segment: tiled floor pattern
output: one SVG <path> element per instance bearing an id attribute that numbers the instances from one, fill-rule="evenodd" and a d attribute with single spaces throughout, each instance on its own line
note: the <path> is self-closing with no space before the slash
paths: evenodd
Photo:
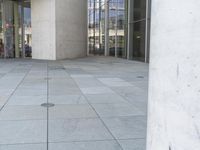
<path id="1" fill-rule="evenodd" d="M 148 64 L 109 57 L 89 57 L 81 59 L 57 61 L 21 60 L 14 59 L 12 60 L 0 60 L 0 150 L 145 150 L 146 126 L 146 116 L 148 73 Z M 41 107 L 41 104 L 49 102 L 56 105 L 49 108 Z"/>

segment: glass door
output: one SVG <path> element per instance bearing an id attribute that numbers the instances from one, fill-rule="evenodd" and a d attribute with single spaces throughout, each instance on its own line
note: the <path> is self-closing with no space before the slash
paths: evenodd
<path id="1" fill-rule="evenodd" d="M 4 41 L 3 43 L 4 38 L 3 33 L 4 32 L 3 29 L 3 2 L 4 1 L 0 0 L 0 58 L 4 58 L 4 43 L 3 45 Z"/>
<path id="2" fill-rule="evenodd" d="M 14 8 L 13 1 L 9 0 L 5 0 L 7 1 L 3 1 L 3 20 L 4 24 L 3 22 L 4 34 L 4 57 L 9 58 L 13 58 L 15 54 L 14 51 L 15 50 L 14 45 L 15 47 L 14 42 L 14 14 L 13 16 L 14 12 Z"/>
<path id="3" fill-rule="evenodd" d="M 129 58 L 132 59 L 141 61 L 148 62 L 149 44 L 149 28 L 150 24 L 149 7 L 150 0 L 129 0 L 129 14 L 130 12 L 129 21 Z"/>
<path id="4" fill-rule="evenodd" d="M 16 1 L 10 0 L 0 0 L 0 58 L 10 58 L 31 57 L 32 55 L 31 43 L 32 39 L 31 28 L 31 13 L 30 0 L 20 0 Z"/>
<path id="5" fill-rule="evenodd" d="M 31 28 L 32 30 L 31 25 L 31 7 L 30 0 L 26 0 L 26 1 L 24 0 L 23 3 L 23 34 L 24 50 L 24 57 L 32 57 L 32 32 Z"/>

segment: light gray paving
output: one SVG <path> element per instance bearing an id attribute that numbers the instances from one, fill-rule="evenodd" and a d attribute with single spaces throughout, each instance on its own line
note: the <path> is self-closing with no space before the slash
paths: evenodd
<path id="1" fill-rule="evenodd" d="M 0 150 L 56 150 L 122 150 L 145 150 L 147 101 L 148 79 L 148 64 L 109 57 L 89 57 L 75 60 L 51 61 L 10 59 L 7 60 L 3 59 L 0 60 Z M 48 108 L 40 106 L 41 104 L 50 102 L 56 106 Z"/>
<path id="2" fill-rule="evenodd" d="M 144 139 L 134 139 L 132 140 L 119 140 L 120 145 L 121 145 L 124 150 L 145 150 L 146 146 L 146 140 Z"/>
<path id="3" fill-rule="evenodd" d="M 108 140 L 113 139 L 113 138 L 104 125 L 100 120 L 101 119 L 66 119 L 64 120 L 50 120 L 49 124 L 50 128 L 49 135 L 49 141 L 52 142 L 57 142 L 64 141 L 62 142 L 77 141 L 84 141 L 103 140 Z"/>
<path id="4" fill-rule="evenodd" d="M 46 150 L 47 148 L 47 144 L 45 143 L 41 144 L 23 144 L 9 145 L 0 145 L 0 150 Z"/>
<path id="5" fill-rule="evenodd" d="M 91 142 L 77 142 L 61 143 L 50 143 L 49 147 L 50 149 L 51 150 L 56 150 L 54 149 L 59 150 L 122 150 L 118 143 L 115 141 L 93 141 Z"/>

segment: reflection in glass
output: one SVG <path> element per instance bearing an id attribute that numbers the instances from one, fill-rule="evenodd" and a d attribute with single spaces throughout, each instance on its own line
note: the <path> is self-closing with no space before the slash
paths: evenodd
<path id="1" fill-rule="evenodd" d="M 105 4 L 104 0 L 89 0 L 88 7 L 88 11 L 89 29 L 88 33 L 89 35 L 89 53 L 92 54 L 104 55 L 105 45 L 105 9 Z"/>
<path id="2" fill-rule="evenodd" d="M 122 57 L 126 57 L 125 31 L 127 24 L 126 25 L 125 1 L 127 0 L 109 0 L 106 5 L 105 0 L 89 0 L 88 6 L 88 10 L 89 30 L 88 32 L 89 36 L 89 53 L 91 54 L 95 54 L 104 55 L 105 53 L 105 44 L 106 46 L 105 39 L 105 34 L 107 30 L 108 30 L 108 45 L 109 47 L 108 52 L 110 56 Z M 107 15 L 108 15 L 108 29 L 106 29 L 105 28 L 105 19 Z M 105 14 L 107 5 L 108 5 L 108 14 L 107 14 Z"/>
<path id="3" fill-rule="evenodd" d="M 133 58 L 137 60 L 145 61 L 145 33 L 146 21 L 144 20 L 145 21 L 140 21 L 133 24 L 132 24 L 134 29 L 133 34 Z"/>
<path id="4" fill-rule="evenodd" d="M 1 0 L 0 2 L 0 58 L 3 58 L 4 56 L 4 48 L 3 33 L 3 4 Z"/>
<path id="5" fill-rule="evenodd" d="M 126 28 L 126 11 L 125 7 L 126 1 L 124 0 L 110 0 L 109 3 L 109 52 L 110 56 L 122 57 L 125 58 L 126 56 L 126 43 L 125 45 L 126 38 L 125 34 Z"/>
<path id="6" fill-rule="evenodd" d="M 31 15 L 30 6 L 30 1 L 28 0 L 20 0 L 16 1 L 10 0 L 0 0 L 0 57 L 3 58 L 3 57 L 8 58 L 30 57 L 31 57 L 31 18 L 30 13 Z"/>
<path id="7" fill-rule="evenodd" d="M 131 0 L 129 8 L 130 8 L 130 25 L 129 23 L 130 29 L 130 34 L 129 38 L 130 44 L 129 46 L 130 50 L 130 55 L 129 57 L 133 59 L 142 61 L 146 61 L 147 57 L 147 56 L 146 52 L 150 50 L 146 48 L 148 42 L 146 37 L 148 36 L 146 30 L 147 24 L 149 20 L 146 19 L 148 18 L 146 15 L 146 7 L 147 0 Z"/>

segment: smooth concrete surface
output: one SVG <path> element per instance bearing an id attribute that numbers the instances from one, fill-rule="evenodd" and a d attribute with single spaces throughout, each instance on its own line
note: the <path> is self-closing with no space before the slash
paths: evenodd
<path id="1" fill-rule="evenodd" d="M 145 150 L 146 134 L 147 93 L 148 75 L 148 64 L 109 57 L 89 57 L 75 60 L 52 61 L 30 60 L 17 60 L 13 59 L 7 60 L 0 60 L 0 150 L 94 150 Z M 49 102 L 56 105 L 49 108 L 41 107 L 41 104 Z"/>
<path id="2" fill-rule="evenodd" d="M 200 150 L 200 78 L 199 74 L 200 70 L 200 19 L 200 15 L 199 11 L 200 5 L 200 0 L 155 0 L 152 3 L 151 47 L 150 74 L 149 96 L 148 127 L 148 139 L 147 150 Z"/>
<path id="3" fill-rule="evenodd" d="M 87 52 L 87 0 L 31 0 L 32 26 L 32 47 L 33 59 L 43 59 L 52 60 L 70 58 L 77 58 L 86 56 Z"/>
<path id="4" fill-rule="evenodd" d="M 56 9 L 56 59 L 73 58 L 82 57 L 86 56 L 87 52 L 87 33 L 88 29 L 87 24 L 87 0 L 57 0 L 55 5 Z"/>
<path id="5" fill-rule="evenodd" d="M 56 58 L 56 23 L 55 6 L 56 0 L 31 0 L 31 14 L 32 34 L 32 58 L 35 59 L 40 59 L 55 60 Z"/>

